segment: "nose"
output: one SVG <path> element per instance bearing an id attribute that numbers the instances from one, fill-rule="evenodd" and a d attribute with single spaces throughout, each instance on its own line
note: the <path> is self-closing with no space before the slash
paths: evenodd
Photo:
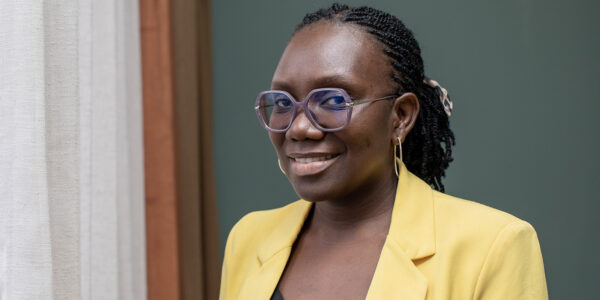
<path id="1" fill-rule="evenodd" d="M 323 132 L 314 126 L 307 116 L 305 111 L 303 109 L 298 112 L 298 114 L 293 121 L 290 127 L 286 133 L 286 139 L 297 140 L 297 141 L 309 139 L 314 140 L 318 140 L 324 137 L 324 132 Z"/>

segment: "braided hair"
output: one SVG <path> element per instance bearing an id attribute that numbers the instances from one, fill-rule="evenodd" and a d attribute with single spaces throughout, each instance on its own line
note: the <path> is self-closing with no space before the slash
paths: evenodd
<path id="1" fill-rule="evenodd" d="M 445 171 L 452 160 L 452 147 L 455 143 L 454 135 L 449 126 L 449 119 L 440 100 L 443 91 L 438 87 L 432 87 L 425 83 L 424 67 L 420 48 L 411 31 L 397 18 L 385 12 L 369 7 L 352 7 L 336 3 L 331 6 L 306 15 L 294 31 L 296 32 L 309 25 L 321 21 L 325 21 L 333 23 L 350 23 L 357 24 L 367 32 L 373 35 L 383 44 L 384 52 L 391 60 L 393 70 L 391 77 L 398 85 L 397 95 L 401 95 L 406 92 L 413 92 L 419 100 L 420 106 L 420 111 L 413 128 L 406 137 L 402 147 L 404 161 L 408 169 L 436 189 L 443 192 L 444 186 L 441 180 L 445 175 Z"/>

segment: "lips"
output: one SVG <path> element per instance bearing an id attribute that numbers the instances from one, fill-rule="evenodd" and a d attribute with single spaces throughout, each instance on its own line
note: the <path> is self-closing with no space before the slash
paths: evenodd
<path id="1" fill-rule="evenodd" d="M 331 154 L 329 154 L 324 156 L 304 157 L 298 157 L 294 158 L 295 161 L 301 163 L 309 163 L 321 161 L 325 161 L 333 158 L 337 156 L 338 155 Z"/>
<path id="2" fill-rule="evenodd" d="M 298 176 L 303 176 L 314 175 L 320 173 L 324 171 L 332 165 L 338 158 L 340 154 L 326 153 L 303 153 L 301 154 L 295 153 L 289 155 L 291 162 L 291 172 Z"/>

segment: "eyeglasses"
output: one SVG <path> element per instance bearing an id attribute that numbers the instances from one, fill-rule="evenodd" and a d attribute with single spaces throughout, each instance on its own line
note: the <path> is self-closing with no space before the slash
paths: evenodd
<path id="1" fill-rule="evenodd" d="M 338 88 L 319 88 L 311 91 L 302 102 L 298 102 L 288 92 L 277 90 L 263 91 L 258 95 L 254 109 L 261 124 L 266 130 L 276 133 L 282 133 L 288 130 L 296 117 L 300 108 L 303 108 L 306 115 L 312 124 L 318 129 L 325 132 L 334 132 L 344 129 L 348 124 L 350 120 L 352 112 L 352 108 L 357 105 L 376 101 L 393 99 L 398 96 L 392 95 L 375 99 L 352 100 L 345 90 Z"/>

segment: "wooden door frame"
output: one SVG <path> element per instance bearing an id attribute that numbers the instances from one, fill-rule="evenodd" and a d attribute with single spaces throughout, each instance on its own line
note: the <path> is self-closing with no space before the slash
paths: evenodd
<path id="1" fill-rule="evenodd" d="M 220 257 L 219 253 L 214 175 L 212 160 L 212 77 L 210 21 L 210 0 L 140 0 L 140 19 L 142 54 L 142 75 L 144 118 L 144 142 L 146 197 L 146 220 L 148 299 L 217 299 L 220 276 Z"/>

